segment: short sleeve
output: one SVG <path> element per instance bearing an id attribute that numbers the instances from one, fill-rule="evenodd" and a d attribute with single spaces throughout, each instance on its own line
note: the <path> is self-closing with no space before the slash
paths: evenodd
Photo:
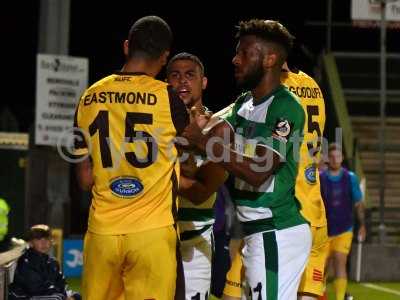
<path id="1" fill-rule="evenodd" d="M 236 100 L 236 101 L 227 107 L 213 115 L 213 116 L 217 116 L 222 120 L 228 123 L 234 132 L 236 127 L 237 121 L 237 113 L 239 109 L 245 100 L 248 95 L 247 93 L 244 94 L 240 95 Z"/>
<path id="2" fill-rule="evenodd" d="M 283 161 L 287 158 L 288 151 L 292 151 L 292 146 L 296 144 L 300 146 L 302 142 L 305 116 L 304 112 L 300 104 L 294 98 L 284 99 L 276 99 L 271 105 L 268 110 L 265 123 L 258 125 L 256 135 L 258 138 L 258 144 L 266 147 L 278 154 Z"/>
<path id="3" fill-rule="evenodd" d="M 231 109 L 228 111 L 223 115 L 219 117 L 221 119 L 228 123 L 233 130 L 236 122 L 236 116 L 234 108 L 235 105 L 233 105 L 229 108 Z"/>
<path id="4" fill-rule="evenodd" d="M 362 200 L 362 194 L 358 178 L 353 172 L 349 172 L 351 185 L 351 194 L 352 200 L 354 204 Z"/>
<path id="5" fill-rule="evenodd" d="M 81 101 L 80 101 L 76 109 L 74 117 L 73 131 L 74 137 L 74 155 L 77 156 L 82 156 L 88 154 L 89 150 L 88 151 L 87 141 L 85 140 L 85 136 L 83 132 L 84 132 L 80 125 L 80 121 L 81 115 L 80 109 L 81 105 L 80 106 Z M 82 96 L 81 100 L 84 97 Z"/>

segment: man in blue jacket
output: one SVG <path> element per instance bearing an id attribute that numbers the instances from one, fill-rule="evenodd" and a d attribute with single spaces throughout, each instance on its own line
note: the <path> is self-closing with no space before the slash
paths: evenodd
<path id="1" fill-rule="evenodd" d="M 46 225 L 35 225 L 30 228 L 27 237 L 30 246 L 18 260 L 13 282 L 9 288 L 9 300 L 69 300 L 81 300 L 80 294 L 70 292 L 66 288 L 66 284 L 65 279 L 60 269 L 59 263 L 52 257 L 48 255 L 52 245 L 50 228 Z"/>

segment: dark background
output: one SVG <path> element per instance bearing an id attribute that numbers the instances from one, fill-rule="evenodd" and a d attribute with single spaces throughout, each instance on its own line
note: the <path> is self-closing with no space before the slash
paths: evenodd
<path id="1" fill-rule="evenodd" d="M 209 80 L 209 84 L 205 98 L 205 103 L 211 110 L 216 110 L 231 102 L 237 92 L 233 81 L 231 60 L 234 54 L 236 42 L 234 38 L 235 28 L 239 20 L 253 18 L 276 19 L 282 22 L 297 38 L 296 54 L 290 59 L 300 68 L 311 74 L 319 55 L 326 45 L 325 27 L 309 25 L 313 21 L 326 21 L 327 1 L 316 0 L 310 1 L 265 1 L 261 2 L 245 1 L 206 2 L 202 1 L 171 2 L 167 5 L 152 4 L 148 1 L 85 1 L 71 0 L 70 55 L 88 57 L 90 66 L 89 85 L 122 66 L 124 59 L 122 52 L 122 43 L 134 21 L 140 17 L 150 14 L 155 14 L 164 18 L 170 25 L 174 33 L 174 41 L 172 54 L 183 51 L 191 52 L 197 55 L 203 60 Z M 33 0 L 2 7 L 0 20 L 3 84 L 1 91 L 0 111 L 7 107 L 15 116 L 19 124 L 19 131 L 27 132 L 34 120 L 36 57 L 38 42 L 39 0 Z M 332 34 L 332 49 L 338 51 L 350 50 L 365 51 L 379 51 L 379 29 L 358 29 L 347 27 L 334 27 Z M 333 1 L 333 21 L 350 23 L 350 0 Z M 394 38 L 400 31 L 388 31 L 387 45 L 388 51 L 399 51 L 399 38 Z M 299 51 L 300 45 L 307 50 L 308 56 L 303 51 Z"/>

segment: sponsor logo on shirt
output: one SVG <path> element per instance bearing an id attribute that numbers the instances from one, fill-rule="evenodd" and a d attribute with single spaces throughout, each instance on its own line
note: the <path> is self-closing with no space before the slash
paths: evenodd
<path id="1" fill-rule="evenodd" d="M 118 197 L 127 198 L 131 198 L 136 196 L 139 194 L 143 191 L 143 185 L 140 180 L 134 177 L 120 177 L 113 179 L 110 184 L 110 188 L 113 194 Z"/>

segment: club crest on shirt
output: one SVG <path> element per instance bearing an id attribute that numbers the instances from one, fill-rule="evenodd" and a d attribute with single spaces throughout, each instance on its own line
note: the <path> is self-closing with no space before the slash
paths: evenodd
<path id="1" fill-rule="evenodd" d="M 282 120 L 281 118 L 276 124 L 273 132 L 273 136 L 281 139 L 285 141 L 287 141 L 287 137 L 290 133 L 291 131 L 291 127 L 288 121 L 286 120 Z"/>
<path id="2" fill-rule="evenodd" d="M 316 164 L 311 164 L 307 166 L 304 171 L 304 175 L 308 184 L 312 184 L 310 185 L 316 184 L 316 173 L 317 171 Z"/>

